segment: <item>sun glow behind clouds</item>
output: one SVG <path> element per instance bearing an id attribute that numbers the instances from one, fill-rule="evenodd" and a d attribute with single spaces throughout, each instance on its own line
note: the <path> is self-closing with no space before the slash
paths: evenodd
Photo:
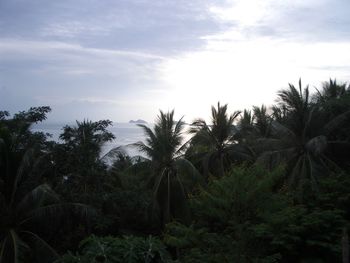
<path id="1" fill-rule="evenodd" d="M 168 100 L 178 103 L 182 112 L 189 112 L 203 116 L 203 112 L 208 112 L 209 106 L 219 101 L 230 104 L 231 109 L 238 109 L 249 108 L 253 105 L 272 104 L 277 90 L 287 86 L 288 82 L 297 82 L 300 76 L 305 84 L 319 85 L 319 81 L 323 81 L 331 77 L 336 77 L 340 80 L 347 80 L 349 76 L 348 68 L 339 69 L 337 65 L 345 65 L 349 66 L 350 56 L 348 52 L 350 43 L 335 43 L 301 44 L 262 38 L 247 41 L 209 41 L 207 49 L 199 52 L 186 54 L 181 57 L 168 60 L 163 65 L 162 75 L 165 82 L 171 87 Z"/>
<path id="2" fill-rule="evenodd" d="M 208 9 L 217 19 L 223 22 L 231 21 L 236 26 L 242 28 L 256 25 L 270 21 L 280 18 L 286 10 L 297 10 L 301 8 L 309 8 L 311 13 L 313 8 L 327 4 L 330 0 L 282 0 L 226 0 L 226 5 L 213 5 Z"/>
<path id="3" fill-rule="evenodd" d="M 181 55 L 162 62 L 160 75 L 169 88 L 168 100 L 163 104 L 176 104 L 179 111 L 193 114 L 193 117 L 202 116 L 209 112 L 209 105 L 215 105 L 218 100 L 224 103 L 229 103 L 232 110 L 242 110 L 253 105 L 270 104 L 274 103 L 277 91 L 287 86 L 289 81 L 296 84 L 300 77 L 305 85 L 316 86 L 330 78 L 336 78 L 340 81 L 348 81 L 350 77 L 350 41 L 339 41 L 327 42 L 327 39 L 311 41 L 303 38 L 307 31 L 296 34 L 294 25 L 289 25 L 283 28 L 285 34 L 277 35 L 270 33 L 264 34 L 260 31 L 262 27 L 278 32 L 278 21 L 289 21 L 282 18 L 293 10 L 300 8 L 304 10 L 313 6 L 321 6 L 327 4 L 326 0 L 316 2 L 292 1 L 288 0 L 282 3 L 275 0 L 260 1 L 256 0 L 226 1 L 226 6 L 211 6 L 208 11 L 221 23 L 225 25 L 227 29 L 219 33 L 201 37 L 207 43 L 202 50 Z"/>
<path id="4" fill-rule="evenodd" d="M 245 1 L 232 1 L 231 6 L 227 7 L 223 7 L 215 6 L 210 7 L 209 11 L 218 18 L 222 20 L 229 21 L 236 21 L 242 26 L 248 26 L 253 25 L 267 14 L 268 8 L 270 1 L 243 0 Z"/>
<path id="5" fill-rule="evenodd" d="M 50 104 L 59 118 L 73 118 L 71 112 L 75 112 L 74 118 L 109 118 L 119 121 L 140 118 L 152 121 L 158 113 L 158 109 L 167 110 L 175 109 L 178 118 L 184 114 L 187 122 L 196 117 L 209 117 L 210 107 L 218 102 L 229 103 L 229 110 L 249 108 L 253 105 L 272 104 L 276 96 L 276 91 L 287 86 L 289 82 L 296 83 L 301 76 L 303 83 L 316 86 L 330 77 L 343 81 L 350 81 L 350 18 L 346 12 L 350 7 L 350 2 L 346 0 L 248 0 L 182 1 L 174 3 L 170 1 L 87 1 L 82 0 L 53 2 L 41 6 L 28 2 L 22 10 L 15 1 L 5 1 L 0 11 L 1 36 L 0 47 L 0 68 L 5 69 L 0 75 L 0 103 L 12 111 L 34 105 Z"/>

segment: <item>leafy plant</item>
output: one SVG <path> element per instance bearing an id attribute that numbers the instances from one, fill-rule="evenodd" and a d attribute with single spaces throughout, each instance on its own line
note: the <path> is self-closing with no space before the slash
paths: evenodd
<path id="1" fill-rule="evenodd" d="M 314 205 L 307 206 L 294 204 L 289 194 L 278 190 L 284 171 L 280 168 L 271 173 L 257 167 L 253 168 L 241 168 L 232 170 L 228 175 L 213 181 L 209 184 L 208 189 L 202 191 L 198 196 L 194 196 L 191 201 L 194 215 L 194 220 L 192 226 L 187 226 L 174 222 L 167 225 L 165 239 L 166 244 L 177 249 L 180 262 L 299 262 L 303 260 L 340 258 L 340 248 L 341 230 L 345 223 L 342 211 L 336 208 L 325 208 L 321 209 Z"/>
<path id="2" fill-rule="evenodd" d="M 82 241 L 80 247 L 79 252 L 75 255 L 71 253 L 66 254 L 59 260 L 55 263 L 98 263 L 102 262 L 107 263 L 162 263 L 171 262 L 170 256 L 165 247 L 159 239 L 150 236 L 146 238 L 141 237 L 125 236 L 121 238 L 113 237 L 102 237 L 90 236 L 90 237 Z"/>

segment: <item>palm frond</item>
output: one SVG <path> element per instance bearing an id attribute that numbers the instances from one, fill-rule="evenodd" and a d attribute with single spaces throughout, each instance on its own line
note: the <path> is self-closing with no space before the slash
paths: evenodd
<path id="1" fill-rule="evenodd" d="M 283 125 L 280 123 L 276 121 L 273 121 L 271 124 L 272 131 L 275 137 L 280 138 L 295 138 L 296 136 L 294 132 L 289 128 L 287 126 Z"/>
<path id="2" fill-rule="evenodd" d="M 316 156 L 319 156 L 324 153 L 327 147 L 327 143 L 328 144 L 326 136 L 322 135 L 318 136 L 317 136 L 311 139 L 307 142 L 305 148 L 306 146 L 307 151 L 311 153 Z"/>
<path id="3" fill-rule="evenodd" d="M 26 151 L 23 156 L 16 173 L 12 189 L 11 200 L 11 204 L 14 200 L 15 196 L 15 194 L 17 191 L 18 186 L 21 181 L 22 177 L 24 176 L 27 169 L 29 169 L 32 163 L 33 158 L 34 154 L 34 150 L 35 149 L 31 148 L 27 150 Z"/>
<path id="4" fill-rule="evenodd" d="M 329 135 L 338 128 L 345 123 L 349 122 L 350 116 L 350 110 L 347 111 L 337 116 L 330 121 L 325 125 L 323 129 L 325 135 Z"/>
<path id="5" fill-rule="evenodd" d="M 4 258 L 5 253 L 6 245 L 8 238 L 6 235 L 0 242 L 0 263 L 3 263 L 5 259 Z"/>
<path id="6" fill-rule="evenodd" d="M 127 155 L 127 153 L 125 149 L 125 146 L 119 146 L 115 147 L 110 150 L 102 156 L 101 155 L 100 160 L 105 161 L 112 160 L 116 158 L 121 155 Z"/>
<path id="7" fill-rule="evenodd" d="M 190 188 L 198 184 L 201 185 L 205 184 L 204 183 L 204 179 L 200 173 L 194 165 L 188 160 L 184 158 L 183 158 L 176 160 L 175 164 L 178 172 L 177 175 L 180 179 L 181 177 L 182 184 L 186 185 Z"/>
<path id="8" fill-rule="evenodd" d="M 13 249 L 13 262 L 15 263 L 19 263 L 24 262 L 24 252 L 29 249 L 29 246 L 23 241 L 19 237 L 14 229 L 10 229 L 9 232 L 9 236 L 10 236 Z"/>
<path id="9" fill-rule="evenodd" d="M 42 184 L 30 191 L 21 199 L 16 207 L 17 212 L 22 214 L 42 206 L 44 202 L 50 201 L 51 202 L 58 202 L 59 198 L 57 194 L 51 189 L 49 185 L 45 184 Z"/>
<path id="10" fill-rule="evenodd" d="M 41 237 L 34 233 L 30 231 L 21 231 L 21 233 L 28 235 L 32 238 L 34 244 L 35 242 L 36 246 L 42 247 L 51 253 L 54 259 L 57 259 L 59 256 L 59 254 L 55 251 L 53 247 L 52 247 L 44 240 Z"/>

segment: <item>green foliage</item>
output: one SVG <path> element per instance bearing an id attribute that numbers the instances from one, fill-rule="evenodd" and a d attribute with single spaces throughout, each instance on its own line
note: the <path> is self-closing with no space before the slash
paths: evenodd
<path id="1" fill-rule="evenodd" d="M 236 111 L 232 114 L 228 114 L 227 110 L 228 104 L 221 106 L 219 102 L 216 109 L 213 105 L 211 111 L 211 124 L 207 124 L 205 120 L 201 119 L 196 119 L 191 125 L 190 133 L 194 134 L 191 140 L 191 144 L 187 154 L 192 159 L 197 159 L 196 156 L 200 156 L 199 160 L 202 162 L 202 171 L 207 179 L 209 172 L 216 176 L 221 177 L 224 175 L 226 168 L 230 167 L 230 166 L 234 160 L 245 161 L 250 159 L 251 155 L 250 151 L 244 147 L 237 145 L 235 137 L 237 130 L 234 124 L 235 119 L 239 116 L 240 111 Z M 245 112 L 246 116 L 249 116 L 248 112 Z"/>
<path id="2" fill-rule="evenodd" d="M 278 105 L 274 107 L 274 120 L 271 125 L 271 137 L 259 139 L 257 142 L 262 153 L 258 159 L 259 163 L 271 168 L 286 162 L 287 168 L 287 172 L 286 181 L 291 189 L 298 189 L 298 197 L 299 201 L 303 201 L 304 195 L 311 191 L 317 195 L 319 181 L 322 177 L 327 176 L 333 171 L 339 171 L 339 160 L 345 157 L 345 149 L 349 149 L 348 137 L 344 140 L 336 137 L 341 127 L 345 128 L 350 117 L 350 111 L 348 110 L 337 115 L 333 115 L 332 118 L 327 117 L 324 111 L 328 102 L 323 104 L 319 103 L 314 103 L 309 92 L 308 86 L 302 90 L 301 80 L 299 83 L 299 89 L 290 84 L 288 89 L 281 90 L 278 94 Z"/>
<path id="3" fill-rule="evenodd" d="M 101 146 L 106 142 L 110 141 L 114 139 L 114 135 L 106 129 L 113 123 L 109 120 L 102 120 L 95 122 L 85 120 L 82 122 L 76 121 L 76 127 L 66 126 L 63 128 L 63 132 L 60 137 L 65 143 L 73 148 L 77 147 L 86 150 L 92 151 L 95 155 L 99 153 Z"/>
<path id="4" fill-rule="evenodd" d="M 50 111 L 49 107 L 32 108 L 28 111 L 15 114 L 12 118 L 7 118 L 10 114 L 3 114 L 0 123 L 0 242 L 0 262 L 51 262 L 58 256 L 55 250 L 45 241 L 56 228 L 65 214 L 70 213 L 85 215 L 88 209 L 85 205 L 62 203 L 59 197 L 45 181 L 46 170 L 53 168 L 47 164 L 49 145 L 46 140 L 46 136 L 40 133 L 35 133 L 30 130 L 32 124 L 46 119 L 46 113 Z"/>
<path id="5" fill-rule="evenodd" d="M 169 225 L 167 234 L 165 238 L 169 245 L 186 249 L 183 253 L 183 262 L 248 262 L 252 259 L 262 257 L 257 247 L 262 246 L 263 242 L 258 241 L 252 228 L 253 225 L 258 223 L 267 211 L 271 213 L 276 211 L 278 207 L 285 204 L 285 198 L 277 198 L 273 195 L 271 195 L 271 191 L 279 179 L 280 172 L 265 174 L 265 171 L 257 168 L 249 170 L 243 168 L 235 170 L 228 175 L 211 182 L 207 190 L 203 190 L 199 195 L 192 200 L 193 213 L 195 214 L 195 225 L 188 229 L 184 226 L 174 225 Z M 182 233 L 180 237 L 173 234 L 178 232 Z M 190 236 L 190 240 L 185 239 Z"/>
<path id="6" fill-rule="evenodd" d="M 33 123 L 46 119 L 46 113 L 50 111 L 50 107 L 40 107 L 38 108 L 32 108 L 28 111 L 15 114 L 13 118 L 8 118 L 9 114 L 5 112 L 0 119 L 0 262 L 33 262 L 37 251 L 44 251 L 42 261 L 43 262 L 57 255 L 54 251 L 38 234 L 39 232 L 35 224 L 43 223 L 55 217 L 60 211 L 60 207 L 58 203 L 58 199 L 56 195 L 47 184 L 43 184 L 41 176 L 43 174 L 41 170 L 44 158 L 43 147 L 45 143 L 46 137 L 38 136 L 38 133 L 32 133 L 30 128 Z"/>
<path id="7" fill-rule="evenodd" d="M 123 238 L 111 237 L 102 237 L 90 236 L 90 237 L 82 241 L 80 247 L 79 252 L 75 255 L 71 253 L 66 254 L 59 260 L 55 263 L 97 263 L 101 262 L 110 263 L 160 263 L 171 262 L 169 253 L 166 251 L 165 247 L 159 239 L 149 236 L 148 238 L 128 236 L 124 236 Z"/>
<path id="8" fill-rule="evenodd" d="M 270 109 L 263 106 L 244 111 L 241 117 L 239 112 L 228 114 L 227 105 L 212 107 L 210 125 L 200 118 L 193 122 L 190 131 L 195 136 L 183 145 L 184 122 L 174 120 L 174 111 L 159 114 L 153 129 L 141 124 L 147 140 L 134 144 L 149 158 L 128 156 L 121 146 L 101 156 L 102 145 L 115 137 L 107 128 L 112 124 L 109 120 L 77 122 L 76 126 L 64 126 L 60 143 L 47 141 L 49 134 L 32 131 L 33 125 L 46 119 L 51 107 L 34 107 L 11 116 L 8 111 L 0 111 L 0 262 L 52 262 L 57 255 L 71 249 L 57 262 L 172 262 L 169 253 L 179 262 L 340 262 L 342 250 L 347 248 L 346 237 L 350 224 L 350 178 L 349 174 L 350 128 L 350 86 L 332 79 L 313 95 L 307 87 L 290 85 L 278 93 L 277 104 Z M 86 216 L 92 210 L 76 201 L 94 206 L 97 212 L 89 221 Z M 122 237 L 98 237 L 94 235 L 129 235 Z M 164 229 L 164 245 L 158 238 Z M 256 165 L 261 163 L 268 171 Z"/>
<path id="9" fill-rule="evenodd" d="M 11 118 L 9 112 L 5 111 L 0 111 L 0 136 L 8 145 L 11 144 L 14 149 L 12 150 L 22 151 L 30 147 L 32 148 L 35 147 L 43 149 L 47 147 L 47 138 L 51 136 L 50 134 L 41 132 L 32 132 L 31 127 L 36 123 L 44 121 L 47 117 L 47 115 L 51 110 L 51 108 L 47 106 L 40 107 L 32 107 L 28 110 L 14 114 Z"/>
<path id="10" fill-rule="evenodd" d="M 272 123 L 272 119 L 270 115 L 266 106 L 262 105 L 261 107 L 253 106 L 253 111 L 248 110 L 244 110 L 242 115 L 239 120 L 237 126 L 238 130 L 235 135 L 235 139 L 239 141 L 239 143 L 246 145 L 249 147 L 253 148 L 256 154 L 260 153 L 256 144 L 257 140 L 271 136 Z"/>
<path id="11" fill-rule="evenodd" d="M 165 240 L 167 244 L 179 250 L 179 258 L 181 262 L 275 262 L 286 261 L 299 262 L 303 260 L 315 259 L 328 261 L 340 257 L 340 248 L 341 230 L 345 223 L 342 210 L 334 208 L 322 209 L 315 206 L 310 207 L 302 205 L 295 205 L 287 193 L 276 190 L 280 184 L 283 174 L 283 169 L 278 169 L 271 173 L 255 167 L 234 169 L 229 175 L 211 182 L 208 188 L 192 199 L 192 206 L 195 219 L 192 226 L 185 226 L 178 223 L 172 223 L 168 225 Z"/>
<path id="12" fill-rule="evenodd" d="M 55 175 L 55 189 L 68 201 L 82 202 L 99 207 L 104 198 L 101 194 L 107 175 L 106 166 L 100 157 L 102 147 L 105 143 L 114 139 L 114 135 L 108 131 L 108 127 L 113 123 L 108 120 L 103 120 L 95 122 L 85 120 L 82 122 L 77 121 L 75 126 L 65 126 L 60 138 L 64 143 L 58 143 L 52 148 L 53 156 L 53 160 Z"/>
<path id="13" fill-rule="evenodd" d="M 63 144 L 57 145 L 56 152 L 56 160 L 58 168 L 62 174 L 66 175 L 72 172 L 81 176 L 85 176 L 97 169 L 103 164 L 100 160 L 101 149 L 104 144 L 114 139 L 114 135 L 106 129 L 113 123 L 108 120 L 103 120 L 95 122 L 85 120 L 82 122 L 77 122 L 77 126 L 64 126 L 63 131 L 59 138 L 65 142 Z"/>
<path id="14" fill-rule="evenodd" d="M 150 190 L 142 188 L 136 189 L 137 188 L 131 189 L 116 188 L 113 192 L 106 195 L 105 199 L 102 205 L 101 216 L 97 219 L 95 228 L 104 233 L 111 233 L 115 234 L 120 233 L 146 233 L 151 232 L 153 228 L 150 216 L 150 209 L 153 196 Z"/>
<path id="15" fill-rule="evenodd" d="M 147 125 L 139 125 L 144 131 L 146 135 L 146 143 L 141 142 L 134 144 L 151 159 L 145 162 L 150 163 L 152 176 L 150 179 L 153 185 L 154 201 L 154 211 L 158 210 L 162 225 L 175 218 L 185 222 L 189 220 L 189 211 L 186 202 L 188 192 L 193 186 L 195 182 L 200 180 L 200 175 L 191 162 L 183 158 L 183 150 L 186 145 L 182 145 L 182 132 L 184 124 L 181 119 L 176 123 L 174 119 L 174 111 L 165 114 L 161 110 L 152 131 Z M 190 181 L 190 185 L 185 183 Z"/>

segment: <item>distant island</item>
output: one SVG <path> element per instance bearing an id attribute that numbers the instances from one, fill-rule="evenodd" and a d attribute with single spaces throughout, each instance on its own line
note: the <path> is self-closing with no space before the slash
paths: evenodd
<path id="1" fill-rule="evenodd" d="M 136 124 L 147 124 L 147 122 L 141 119 L 139 119 L 135 121 L 134 120 L 130 120 L 129 123 Z"/>

